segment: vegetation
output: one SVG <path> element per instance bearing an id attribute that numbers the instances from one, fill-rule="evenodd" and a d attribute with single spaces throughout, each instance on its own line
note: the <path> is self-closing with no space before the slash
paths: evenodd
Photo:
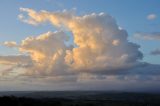
<path id="1" fill-rule="evenodd" d="M 74 98 L 65 98 L 67 97 L 61 98 L 40 98 L 22 97 L 8 96 L 4 96 L 0 97 L 0 106 L 160 106 L 160 96 L 158 95 L 148 95 L 140 94 L 142 95 L 136 94 L 111 94 L 105 95 L 107 94 L 102 95 L 102 94 L 100 95 L 89 96 Z M 122 97 L 124 98 L 121 98 Z"/>

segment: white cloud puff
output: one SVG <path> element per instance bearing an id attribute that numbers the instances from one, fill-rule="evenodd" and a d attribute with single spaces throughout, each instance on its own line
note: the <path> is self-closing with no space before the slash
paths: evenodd
<path id="1" fill-rule="evenodd" d="M 155 14 L 149 14 L 147 17 L 148 20 L 155 20 L 157 17 L 157 15 Z"/>
<path id="2" fill-rule="evenodd" d="M 6 41 L 6 43 L 5 41 L 3 45 L 10 47 L 16 47 L 17 45 L 17 43 L 13 41 Z"/>

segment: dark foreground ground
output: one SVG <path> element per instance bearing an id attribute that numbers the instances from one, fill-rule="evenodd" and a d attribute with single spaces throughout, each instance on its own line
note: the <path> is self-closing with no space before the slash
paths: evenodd
<path id="1" fill-rule="evenodd" d="M 155 94 L 137 93 L 118 93 L 100 92 L 4 92 L 6 93 L 2 92 L 0 94 L 0 106 L 160 106 L 160 94 Z M 15 95 L 13 96 L 9 96 L 10 95 Z M 6 95 L 8 96 L 4 96 L 5 95 Z"/>

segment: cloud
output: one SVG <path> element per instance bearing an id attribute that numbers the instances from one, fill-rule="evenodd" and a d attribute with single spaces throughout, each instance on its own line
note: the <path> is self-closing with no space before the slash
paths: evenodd
<path id="1" fill-rule="evenodd" d="M 139 67 L 135 67 L 129 70 L 129 72 L 125 73 L 125 72 L 122 74 L 127 75 L 135 75 L 146 76 L 144 75 L 149 76 L 160 76 L 160 65 L 158 64 L 142 63 L 144 64 Z"/>
<path id="2" fill-rule="evenodd" d="M 39 35 L 35 37 L 30 36 L 21 41 L 19 45 L 9 42 L 5 46 L 13 45 L 12 47 L 17 47 L 19 51 L 24 56 L 13 56 L 9 57 L 1 56 L 0 61 L 1 64 L 18 64 L 20 68 L 22 68 L 25 70 L 22 76 L 26 76 L 30 79 L 43 78 L 47 81 L 50 80 L 53 82 L 57 79 L 64 81 L 86 81 L 100 81 L 104 79 L 107 80 L 106 77 L 111 75 L 118 76 L 123 76 L 125 77 L 129 75 L 148 75 L 154 72 L 159 74 L 158 68 L 154 69 L 154 67 L 160 67 L 141 62 L 143 55 L 139 50 L 140 46 L 134 43 L 128 41 L 128 35 L 126 31 L 118 26 L 114 18 L 108 14 L 102 13 L 97 14 L 95 13 L 90 14 L 81 16 L 76 15 L 75 11 L 69 11 L 65 10 L 61 12 L 60 11 L 54 12 L 50 12 L 43 10 L 38 12 L 32 9 L 25 8 L 21 8 L 21 13 L 22 12 L 20 20 L 26 23 L 34 25 L 38 25 L 44 23 L 50 23 L 54 26 L 56 26 L 59 31 L 53 32 L 50 31 Z M 65 44 L 73 38 L 73 42 L 69 45 Z M 70 38 L 66 30 L 72 33 L 72 38 Z M 146 71 L 149 66 L 150 70 Z"/>
<path id="3" fill-rule="evenodd" d="M 6 43 L 5 41 L 3 45 L 10 47 L 17 47 L 17 43 L 13 41 L 6 41 Z"/>
<path id="4" fill-rule="evenodd" d="M 149 54 L 154 55 L 160 55 L 160 49 L 156 49 L 150 52 L 152 53 Z"/>
<path id="5" fill-rule="evenodd" d="M 126 67 L 130 67 L 133 65 L 137 64 L 138 60 L 142 59 L 142 53 L 138 50 L 139 46 L 136 44 L 129 42 L 128 43 L 127 36 L 128 36 L 126 31 L 122 29 L 119 29 L 117 24 L 113 17 L 103 13 L 97 14 L 93 13 L 93 14 L 81 16 L 77 16 L 72 12 L 68 11 L 58 12 L 49 12 L 42 10 L 44 11 L 37 12 L 31 9 L 23 8 L 21 8 L 21 11 L 27 12 L 28 16 L 29 16 L 28 21 L 32 21 L 37 24 L 43 23 L 48 21 L 49 22 L 58 27 L 64 27 L 71 31 L 73 34 L 74 42 L 77 47 L 76 47 L 71 50 L 66 50 L 65 62 L 71 69 L 76 70 L 93 71 L 102 70 L 106 69 L 105 70 L 109 69 L 109 70 L 122 68 Z"/>
<path id="6" fill-rule="evenodd" d="M 64 71 L 66 66 L 64 62 L 65 51 L 70 49 L 70 47 L 67 47 L 65 44 L 66 39 L 67 41 L 67 37 L 64 32 L 60 31 L 61 32 L 49 32 L 42 34 L 37 37 L 28 37 L 24 40 L 22 40 L 22 43 L 21 43 L 19 48 L 20 52 L 28 53 L 30 56 L 33 62 L 33 67 L 29 70 L 32 71 L 36 72 L 39 74 L 50 74 L 55 72 L 55 70 L 58 73 L 61 73 L 61 71 Z"/>
<path id="7" fill-rule="evenodd" d="M 149 14 L 147 17 L 148 20 L 155 20 L 157 17 L 157 15 L 155 14 Z"/>
<path id="8" fill-rule="evenodd" d="M 27 64 L 31 62 L 31 60 L 29 56 L 20 55 L 17 55 L 13 56 L 0 56 L 0 64 L 4 64 L 13 65 L 23 64 L 23 65 Z"/>
<path id="9" fill-rule="evenodd" d="M 145 40 L 160 40 L 160 32 L 154 32 L 152 33 L 135 33 L 134 36 L 135 38 Z"/>
<path id="10" fill-rule="evenodd" d="M 11 55 L 7 56 L 0 56 L 0 63 L 2 66 L 6 66 L 6 67 L 4 70 L 1 66 L 0 74 L 1 76 L 5 76 L 14 71 L 14 69 L 21 68 L 26 68 L 31 66 L 32 62 L 31 58 L 29 56 L 21 55 Z"/>

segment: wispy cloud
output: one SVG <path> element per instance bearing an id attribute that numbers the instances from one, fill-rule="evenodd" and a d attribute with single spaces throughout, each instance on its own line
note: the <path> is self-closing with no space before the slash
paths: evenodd
<path id="1" fill-rule="evenodd" d="M 145 40 L 160 40 L 160 32 L 156 32 L 148 33 L 137 32 L 139 33 L 135 33 L 134 36 L 135 38 Z"/>

